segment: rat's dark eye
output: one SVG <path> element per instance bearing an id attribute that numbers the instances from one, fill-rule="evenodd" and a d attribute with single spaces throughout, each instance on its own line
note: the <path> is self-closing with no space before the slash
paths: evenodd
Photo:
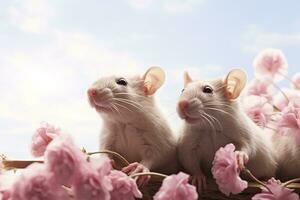
<path id="1" fill-rule="evenodd" d="M 116 82 L 119 86 L 120 85 L 127 86 L 128 82 L 123 78 L 119 78 L 121 79 L 117 79 Z"/>
<path id="2" fill-rule="evenodd" d="M 207 85 L 203 87 L 203 92 L 206 93 L 212 94 L 213 93 L 213 89 L 209 86 Z"/>

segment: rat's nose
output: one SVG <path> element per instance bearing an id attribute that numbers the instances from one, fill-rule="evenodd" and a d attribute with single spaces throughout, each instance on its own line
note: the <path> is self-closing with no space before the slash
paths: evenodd
<path id="1" fill-rule="evenodd" d="M 184 100 L 182 102 L 181 100 L 178 104 L 179 108 L 182 112 L 185 112 L 187 109 L 189 104 L 188 101 Z"/>
<path id="2" fill-rule="evenodd" d="M 97 90 L 95 89 L 89 89 L 88 91 L 88 95 L 91 97 L 95 97 L 97 94 Z"/>

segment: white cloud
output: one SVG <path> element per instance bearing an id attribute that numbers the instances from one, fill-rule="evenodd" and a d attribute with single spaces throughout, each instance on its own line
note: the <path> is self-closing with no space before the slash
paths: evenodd
<path id="1" fill-rule="evenodd" d="M 8 10 L 8 16 L 11 23 L 22 31 L 32 33 L 39 33 L 43 32 L 47 30 L 49 21 L 50 19 L 53 15 L 53 10 L 52 10 L 50 5 L 44 0 L 25 0 L 15 5 L 10 7 Z"/>
<path id="2" fill-rule="evenodd" d="M 199 4 L 203 4 L 205 0 L 129 0 L 129 4 L 134 8 L 139 10 L 150 9 L 158 10 L 162 11 L 166 13 L 185 13 L 193 11 Z"/>
<path id="3" fill-rule="evenodd" d="M 254 25 L 247 28 L 242 38 L 242 48 L 244 51 L 251 52 L 257 52 L 261 50 L 261 49 L 273 47 L 278 48 L 286 46 L 296 45 L 300 45 L 300 32 L 292 33 L 288 33 L 268 32 L 261 29 L 257 26 Z"/>

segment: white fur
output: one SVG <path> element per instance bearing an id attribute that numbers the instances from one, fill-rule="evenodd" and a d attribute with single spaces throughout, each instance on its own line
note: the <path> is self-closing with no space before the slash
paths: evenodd
<path id="1" fill-rule="evenodd" d="M 113 76 L 109 77 L 103 78 L 94 83 L 92 87 L 100 90 L 102 88 L 107 88 L 112 91 L 111 96 L 128 100 L 126 104 L 125 102 L 111 100 L 110 103 L 116 103 L 115 105 L 119 111 L 114 110 L 113 112 L 99 112 L 103 120 L 103 126 L 100 137 L 101 149 L 108 149 L 119 153 L 125 157 L 130 162 L 139 162 L 144 165 L 152 171 L 157 171 L 163 173 L 176 173 L 178 166 L 176 155 L 176 141 L 169 126 L 155 103 L 154 97 L 145 95 L 143 89 L 143 81 L 141 77 L 135 76 L 126 77 L 128 84 L 126 87 L 118 85 L 114 82 L 118 77 Z M 127 94 L 116 94 L 118 93 L 129 93 Z"/>
<path id="2" fill-rule="evenodd" d="M 245 152 L 249 157 L 249 161 L 246 166 L 253 174 L 259 178 L 271 177 L 275 175 L 276 168 L 275 155 L 270 138 L 257 126 L 248 118 L 241 108 L 238 101 L 231 101 L 226 98 L 224 84 L 222 79 L 208 81 L 197 81 L 188 84 L 182 94 L 179 100 L 193 100 L 192 108 L 188 111 L 191 117 L 196 118 L 200 116 L 195 111 L 205 111 L 205 113 L 215 118 L 215 120 L 206 116 L 213 124 L 214 130 L 210 125 L 208 121 L 202 118 L 193 123 L 189 123 L 185 122 L 181 134 L 178 145 L 179 159 L 181 163 L 187 171 L 193 175 L 200 174 L 203 170 L 205 175 L 211 175 L 211 171 L 212 163 L 216 150 L 224 146 L 229 143 L 233 143 L 237 148 L 236 150 Z M 212 95 L 203 93 L 202 89 L 205 85 L 209 85 L 215 90 Z M 229 114 L 215 110 L 211 110 L 207 109 L 208 103 L 210 107 L 222 110 L 229 113 Z M 184 118 L 179 108 L 178 111 L 179 115 Z"/>

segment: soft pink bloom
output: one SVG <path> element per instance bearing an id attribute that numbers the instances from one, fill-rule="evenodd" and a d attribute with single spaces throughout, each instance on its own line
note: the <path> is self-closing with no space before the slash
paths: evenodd
<path id="1" fill-rule="evenodd" d="M 2 190 L 1 188 L 0 193 L 0 200 L 9 200 L 11 196 L 11 194 L 10 190 L 6 189 L 8 190 Z"/>
<path id="2" fill-rule="evenodd" d="M 252 80 L 247 89 L 247 96 L 252 95 L 264 97 L 269 101 L 273 100 L 272 99 L 272 95 L 271 84 L 273 80 L 272 80 L 268 77 L 265 77 L 261 78 L 257 78 L 253 80 Z"/>
<path id="3" fill-rule="evenodd" d="M 295 137 L 296 141 L 300 144 L 300 101 L 294 101 L 296 102 L 291 102 L 281 113 L 281 115 L 278 120 L 277 123 L 277 129 L 279 134 L 286 135 L 290 135 L 294 137 Z"/>
<path id="4" fill-rule="evenodd" d="M 111 182 L 111 181 L 108 176 L 102 176 L 98 169 L 96 169 L 92 163 L 87 163 L 80 166 L 79 165 L 80 170 L 79 174 L 76 177 L 73 183 L 72 190 L 73 188 L 74 198 L 76 200 L 110 200 L 111 196 L 109 195 L 113 188 Z"/>
<path id="5" fill-rule="evenodd" d="M 61 132 L 59 128 L 54 127 L 54 126 L 49 124 L 46 122 L 42 122 L 40 125 L 40 126 L 36 131 L 32 138 L 31 150 L 32 154 L 32 155 L 36 157 L 43 156 L 47 146 L 53 139 L 55 137 L 58 135 L 61 135 Z"/>
<path id="6" fill-rule="evenodd" d="M 198 194 L 197 194 L 195 186 L 190 185 L 188 182 L 189 177 L 186 173 L 181 172 L 176 175 L 172 175 L 165 178 L 159 191 L 155 194 L 154 199 L 155 200 L 181 200 L 185 199 L 194 200 L 198 199 Z"/>
<path id="7" fill-rule="evenodd" d="M 109 175 L 112 170 L 112 160 L 106 156 L 98 156 L 100 157 L 98 157 L 94 158 L 96 157 L 91 158 L 93 157 L 90 158 L 90 162 L 93 166 L 98 172 L 100 175 L 101 176 L 105 176 Z"/>
<path id="8" fill-rule="evenodd" d="M 274 111 L 273 112 L 273 107 L 272 105 L 268 103 L 268 101 L 265 97 L 261 97 L 252 95 L 253 96 L 247 96 L 243 101 L 243 106 L 246 113 L 252 120 L 254 122 L 259 126 L 262 128 L 266 128 L 265 127 L 269 121 L 271 116 Z"/>
<path id="9" fill-rule="evenodd" d="M 78 172 L 78 166 L 87 162 L 85 154 L 74 144 L 71 138 L 67 135 L 64 136 L 56 137 L 49 145 L 46 150 L 45 155 L 45 162 L 47 169 L 55 175 L 56 179 L 55 179 L 57 183 L 62 184 L 69 185 L 77 174 Z"/>
<path id="10" fill-rule="evenodd" d="M 286 188 L 279 184 L 276 180 L 272 178 L 268 181 L 267 186 L 271 191 L 273 193 L 270 193 L 265 187 L 262 191 L 262 193 L 257 194 L 251 198 L 253 199 L 251 200 L 299 200 L 299 195 L 293 192 L 294 190 Z"/>
<path id="11" fill-rule="evenodd" d="M 281 50 L 277 49 L 266 49 L 262 51 L 261 51 L 254 60 L 253 65 L 256 71 L 257 75 L 259 75 L 263 76 L 268 75 L 272 77 L 273 79 L 278 80 L 282 78 L 282 74 L 287 74 L 288 63 L 284 55 Z"/>
<path id="12" fill-rule="evenodd" d="M 135 200 L 135 198 L 142 198 L 142 194 L 138 189 L 136 182 L 131 178 L 129 177 L 124 173 L 120 171 L 114 170 L 109 174 L 109 177 L 112 183 L 113 189 L 111 192 L 111 200 Z"/>
<path id="13" fill-rule="evenodd" d="M 293 87 L 298 90 L 300 89 L 300 73 L 298 73 L 294 74 L 294 76 L 292 78 L 293 83 Z"/>
<path id="14" fill-rule="evenodd" d="M 274 96 L 274 100 L 273 104 L 278 108 L 281 110 L 282 110 L 286 107 L 287 107 L 290 102 L 299 101 L 300 97 L 300 92 L 297 90 L 293 89 L 283 88 L 282 90 L 287 97 L 287 98 L 280 92 L 279 91 L 275 97 Z"/>
<path id="15" fill-rule="evenodd" d="M 14 200 L 68 200 L 69 198 L 67 194 L 60 185 L 56 185 L 53 179 L 53 174 L 50 172 L 48 172 L 44 165 L 35 163 L 31 165 L 24 170 L 22 174 L 16 181 L 13 185 L 11 189 L 11 199 Z"/>
<path id="16" fill-rule="evenodd" d="M 216 152 L 215 157 L 213 163 L 212 172 L 213 176 L 216 180 L 216 182 L 218 185 L 220 191 L 228 196 L 229 196 L 231 192 L 233 194 L 237 194 L 241 192 L 246 188 L 248 187 L 248 183 L 240 178 L 239 176 L 240 172 L 238 169 L 238 167 L 235 150 L 235 146 L 233 144 L 229 144 L 224 147 L 222 147 Z"/>

